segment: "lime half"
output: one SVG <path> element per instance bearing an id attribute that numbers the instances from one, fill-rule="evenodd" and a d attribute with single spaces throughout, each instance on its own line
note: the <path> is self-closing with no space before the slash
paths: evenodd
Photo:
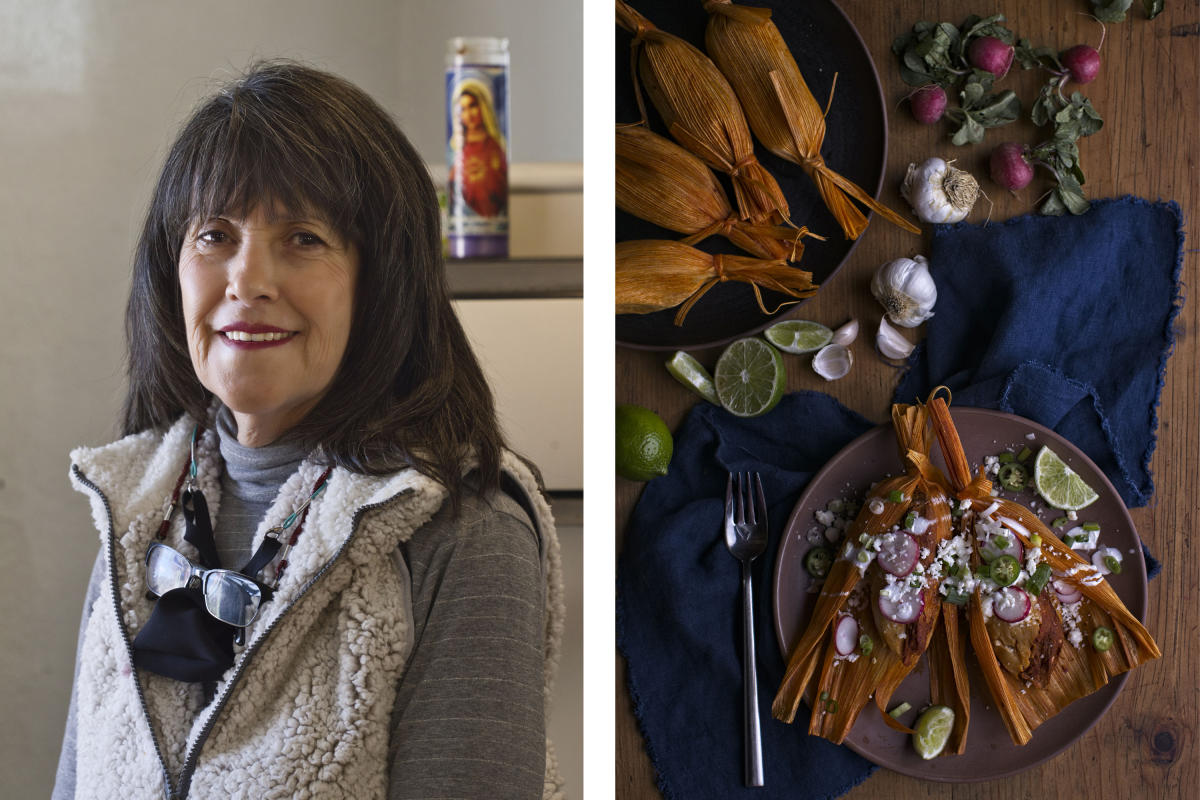
<path id="1" fill-rule="evenodd" d="M 616 436 L 615 468 L 618 474 L 628 479 L 636 481 L 646 481 L 667 473 L 673 450 L 673 438 L 664 421 L 652 410 L 636 405 L 622 404 L 616 406 L 615 430 Z"/>
<path id="2" fill-rule="evenodd" d="M 771 326 L 764 331 L 765 338 L 782 351 L 793 354 L 803 354 L 815 352 L 831 342 L 833 334 L 829 328 L 818 323 L 804 320 L 787 320 Z"/>
<path id="3" fill-rule="evenodd" d="M 716 392 L 722 406 L 733 414 L 743 417 L 754 417 L 768 412 L 778 404 L 784 392 L 785 370 L 782 357 L 778 351 L 762 339 L 751 337 L 737 340 L 729 345 L 719 357 L 714 374 Z"/>
<path id="4" fill-rule="evenodd" d="M 1076 473 L 1067 466 L 1058 455 L 1047 446 L 1043 446 L 1036 458 L 1034 465 L 1034 483 L 1038 492 L 1049 505 L 1064 510 L 1076 510 L 1088 506 L 1098 498 L 1098 494 Z"/>
<path id="5" fill-rule="evenodd" d="M 694 357 L 683 351 L 677 351 L 672 358 L 666 365 L 668 372 L 681 383 L 714 405 L 720 404 L 712 378 L 708 372 Z"/>
<path id="6" fill-rule="evenodd" d="M 936 705 L 928 708 L 917 719 L 914 728 L 913 740 L 914 748 L 923 759 L 930 760 L 941 754 L 947 742 L 954 725 L 955 713 L 951 708 L 943 705 Z"/>

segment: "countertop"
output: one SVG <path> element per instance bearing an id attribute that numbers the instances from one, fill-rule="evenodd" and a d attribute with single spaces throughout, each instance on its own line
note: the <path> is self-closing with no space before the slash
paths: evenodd
<path id="1" fill-rule="evenodd" d="M 1158 414 L 1157 444 L 1151 464 L 1157 491 L 1148 506 L 1130 511 L 1141 537 L 1165 566 L 1150 586 L 1146 624 L 1163 651 L 1162 658 L 1136 669 L 1111 709 L 1080 741 L 1050 761 L 1009 779 L 981 784 L 941 784 L 921 781 L 881 769 L 846 796 L 850 798 L 938 798 L 1129 797 L 1144 789 L 1163 797 L 1193 796 L 1200 781 L 1200 745 L 1196 737 L 1200 716 L 1200 644 L 1196 616 L 1200 606 L 1200 562 L 1189 543 L 1200 519 L 1196 485 L 1200 467 L 1200 304 L 1191 296 L 1176 319 L 1176 346 L 1168 364 Z M 1186 292 L 1200 284 L 1198 205 L 1200 198 L 1197 124 L 1200 112 L 1200 5 L 1168 0 L 1163 14 L 1147 22 L 1137 1 L 1124 22 L 1107 25 L 1101 74 L 1085 91 L 1105 119 L 1104 129 L 1079 143 L 1089 198 L 1130 195 L 1176 201 L 1183 210 L 1186 237 L 1182 281 Z M 893 39 L 921 20 L 945 20 L 957 25 L 969 15 L 1004 11 L 1014 31 L 1063 48 L 1081 42 L 1097 45 L 1101 27 L 1087 15 L 1092 6 L 1083 0 L 1015 1 L 1002 8 L 955 1 L 881 4 L 860 0 L 843 0 L 840 5 L 859 30 L 874 58 L 889 109 L 889 167 L 881 199 L 892 208 L 907 210 L 897 191 L 906 164 L 952 150 L 945 125 L 920 126 L 899 103 L 910 90 L 901 80 L 890 47 Z M 863 336 L 871 337 L 880 312 L 867 287 L 874 269 L 881 263 L 922 249 L 913 236 L 875 217 L 845 266 L 803 309 L 801 316 L 835 328 L 853 317 L 863 322 Z M 662 369 L 669 354 L 616 347 L 616 402 L 634 402 L 655 409 L 674 430 L 696 399 Z M 822 390 L 876 422 L 886 421 L 898 371 L 864 353 L 847 377 L 828 384 L 808 370 L 789 370 L 788 388 Z M 616 797 L 632 800 L 658 798 L 655 775 L 633 716 L 622 657 L 616 655 Z M 992 202 L 991 219 L 1004 220 L 1033 210 L 1038 182 L 1013 196 L 987 181 L 986 158 L 992 146 L 1011 137 L 1036 142 L 1031 122 L 1014 122 L 1015 137 L 988 136 L 982 144 L 958 149 L 958 165 L 979 177 Z M 618 553 L 623 530 L 644 484 L 615 479 Z M 1043 78 L 1015 67 L 1005 86 L 1015 89 L 1028 106 Z M 712 349 L 692 353 L 710 369 L 720 351 Z M 968 221 L 982 222 L 990 208 L 981 200 Z"/>

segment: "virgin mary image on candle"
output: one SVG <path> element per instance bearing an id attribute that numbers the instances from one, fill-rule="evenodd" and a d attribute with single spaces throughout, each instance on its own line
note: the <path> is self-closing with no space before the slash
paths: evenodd
<path id="1" fill-rule="evenodd" d="M 456 113 L 450 140 L 452 156 L 448 192 L 453 209 L 459 196 L 468 210 L 481 217 L 496 218 L 503 227 L 493 232 L 505 230 L 508 191 L 506 142 L 497 120 L 496 107 L 491 91 L 484 82 L 473 78 L 460 80 L 454 90 L 451 107 Z"/>

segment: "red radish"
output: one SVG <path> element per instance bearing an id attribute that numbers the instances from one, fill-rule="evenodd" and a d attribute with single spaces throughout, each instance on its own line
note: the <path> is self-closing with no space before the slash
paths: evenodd
<path id="1" fill-rule="evenodd" d="M 879 537 L 880 548 L 876 558 L 881 568 L 890 574 L 900 577 L 906 576 L 912 572 L 919 560 L 919 547 L 915 538 L 908 533 L 892 531 Z"/>
<path id="2" fill-rule="evenodd" d="M 1018 622 L 1026 618 L 1030 612 L 1031 602 L 1029 594 L 1022 588 L 1010 586 L 993 594 L 993 613 L 1000 619 L 1006 622 L 1013 623 Z"/>
<path id="3" fill-rule="evenodd" d="M 1024 550 L 1022 544 L 1014 533 L 1005 531 L 1001 533 L 992 535 L 980 545 L 979 552 L 982 559 L 989 563 L 1002 555 L 1010 555 L 1019 562 L 1023 559 Z M 996 541 L 997 537 L 1002 537 L 1004 541 L 1004 547 L 999 546 Z"/>
<path id="4" fill-rule="evenodd" d="M 851 655 L 858 643 L 858 633 L 859 627 L 855 618 L 849 615 L 841 615 L 838 620 L 835 627 L 835 644 L 838 654 L 844 656 Z"/>
<path id="5" fill-rule="evenodd" d="M 928 84 L 919 88 L 909 95 L 911 112 L 915 120 L 922 124 L 931 124 L 936 122 L 943 116 L 948 102 L 945 90 L 937 84 Z"/>
<path id="6" fill-rule="evenodd" d="M 1061 603 L 1068 604 L 1075 603 L 1082 599 L 1082 594 L 1076 586 L 1066 581 L 1060 580 L 1055 580 L 1051 583 L 1057 597 Z"/>
<path id="7" fill-rule="evenodd" d="M 1099 51 L 1087 45 L 1080 44 L 1069 49 L 1060 54 L 1060 60 L 1073 82 L 1081 84 L 1089 83 L 1097 77 L 1101 64 Z"/>
<path id="8" fill-rule="evenodd" d="M 891 621 L 901 624 L 910 624 L 918 619 L 924 607 L 924 598 L 923 593 L 920 589 L 899 584 L 882 589 L 878 600 L 878 607 L 884 617 Z M 883 592 L 887 592 L 889 596 L 885 597 Z"/>
<path id="9" fill-rule="evenodd" d="M 1014 55 L 1014 48 L 994 36 L 985 36 L 974 39 L 968 47 L 968 61 L 973 67 L 993 73 L 998 78 L 1002 77 L 1009 71 Z"/>
<path id="10" fill-rule="evenodd" d="M 1022 144 L 1014 142 L 1008 142 L 1000 145 L 993 150 L 990 159 L 990 173 L 993 180 L 1003 187 L 1013 191 L 1021 189 L 1028 185 L 1032 180 L 1034 172 L 1032 165 L 1028 162 L 1025 152 L 1026 148 Z"/>

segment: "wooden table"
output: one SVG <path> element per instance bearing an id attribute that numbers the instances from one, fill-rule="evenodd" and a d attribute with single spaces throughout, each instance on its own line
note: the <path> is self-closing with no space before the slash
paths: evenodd
<path id="1" fill-rule="evenodd" d="M 1107 715 L 1073 747 L 1041 766 L 997 783 L 949 785 L 923 782 L 882 769 L 846 796 L 853 798 L 961 798 L 1122 797 L 1139 796 L 1196 797 L 1200 783 L 1200 743 L 1197 739 L 1200 699 L 1200 560 L 1190 542 L 1200 527 L 1200 353 L 1200 303 L 1192 296 L 1176 319 L 1176 349 L 1170 359 L 1161 398 L 1157 446 L 1151 463 L 1157 491 L 1149 506 L 1131 511 L 1141 537 L 1165 565 L 1162 574 L 1149 585 L 1148 625 L 1165 656 L 1137 670 Z M 1183 209 L 1187 236 L 1182 280 L 1187 294 L 1200 287 L 1200 172 L 1197 124 L 1200 120 L 1200 11 L 1194 2 L 1166 0 L 1166 10 L 1153 21 L 1144 20 L 1137 1 L 1125 22 L 1107 25 L 1101 74 L 1084 92 L 1106 120 L 1102 131 L 1079 142 L 1089 198 L 1113 197 L 1129 193 L 1150 199 L 1174 199 Z M 969 14 L 1005 10 L 1009 26 L 1020 34 L 1063 49 L 1077 43 L 1099 44 L 1100 26 L 1083 13 L 1091 9 L 1085 0 L 1014 0 L 1002 6 L 957 1 L 882 4 L 868 0 L 840 0 L 844 10 L 859 29 L 875 60 L 889 105 L 889 167 L 882 200 L 894 208 L 907 210 L 897 192 L 906 164 L 953 151 L 960 165 L 977 176 L 994 203 L 993 221 L 1027 213 L 1047 186 L 1044 177 L 1014 197 L 986 179 L 989 148 L 1004 140 L 1039 141 L 1030 122 L 1019 122 L 973 147 L 952 149 L 944 125 L 921 127 L 897 103 L 909 90 L 900 79 L 890 47 L 893 38 L 920 20 L 944 20 L 959 24 Z M 874 421 L 885 422 L 898 373 L 870 355 L 868 347 L 881 311 L 866 287 L 875 268 L 886 260 L 920 251 L 914 237 L 875 217 L 845 267 L 803 309 L 802 316 L 835 327 L 854 317 L 862 323 L 857 360 L 849 376 L 828 384 L 807 369 L 789 369 L 788 388 L 823 390 Z M 616 348 L 616 400 L 654 408 L 674 430 L 695 400 L 662 369 L 667 354 Z M 659 797 L 650 763 L 632 713 L 622 657 L 616 655 L 616 796 L 633 800 Z M 643 484 L 616 479 L 617 544 Z M 1027 107 L 1043 78 L 1015 67 L 1003 86 L 1015 89 Z M 695 351 L 694 356 L 711 369 L 719 350 Z M 983 221 L 989 209 L 981 200 L 969 221 Z"/>

